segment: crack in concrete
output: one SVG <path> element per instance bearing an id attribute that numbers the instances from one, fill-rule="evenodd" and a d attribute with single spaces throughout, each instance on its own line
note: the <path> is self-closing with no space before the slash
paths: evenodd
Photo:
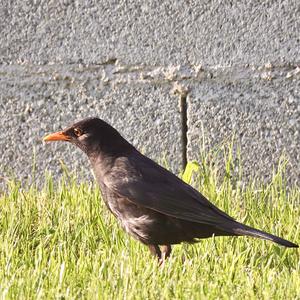
<path id="1" fill-rule="evenodd" d="M 180 81 L 189 83 L 205 81 L 232 82 L 251 80 L 264 80 L 269 81 L 279 79 L 283 79 L 290 80 L 294 78 L 300 79 L 300 64 L 293 64 L 273 65 L 269 63 L 263 66 L 208 66 L 204 67 L 200 65 L 196 66 L 190 66 L 186 65 L 180 66 L 158 66 L 160 67 L 138 65 L 134 66 L 129 66 L 119 65 L 115 58 L 100 65 L 71 64 L 65 65 L 56 64 L 38 65 L 23 64 L 7 65 L 0 65 L 0 73 L 3 81 L 8 80 L 26 80 L 50 81 L 69 80 L 75 82 L 80 82 L 99 81 L 104 84 L 109 84 L 114 85 L 118 84 L 139 83 L 166 84 Z"/>
<path id="2" fill-rule="evenodd" d="M 188 158 L 187 156 L 188 136 L 188 123 L 187 102 L 188 88 L 185 87 L 176 83 L 174 86 L 173 91 L 174 93 L 179 95 L 179 108 L 181 116 L 181 148 L 182 158 L 181 156 L 182 162 L 182 170 L 185 170 L 187 163 Z"/>
<path id="3" fill-rule="evenodd" d="M 181 135 L 182 155 L 182 169 L 185 170 L 187 163 L 188 157 L 187 159 L 187 154 L 188 134 L 188 128 L 187 124 L 188 124 L 187 105 L 187 96 L 185 95 L 181 95 L 180 99 L 181 107 Z"/>

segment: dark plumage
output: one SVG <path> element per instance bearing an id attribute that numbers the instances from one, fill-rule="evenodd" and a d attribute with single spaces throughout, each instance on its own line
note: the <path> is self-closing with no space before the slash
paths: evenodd
<path id="1" fill-rule="evenodd" d="M 125 230 L 138 240 L 147 245 L 153 254 L 163 260 L 171 254 L 171 244 L 176 244 L 182 242 L 194 242 L 198 239 L 214 236 L 251 236 L 269 240 L 287 247 L 298 247 L 297 245 L 281 238 L 239 223 L 208 201 L 203 195 L 168 171 L 140 153 L 111 126 L 99 118 L 87 118 L 62 131 L 49 135 L 43 139 L 47 141 L 62 140 L 73 143 L 86 153 L 90 161 L 102 193 L 103 198 L 108 208 L 120 222 Z"/>

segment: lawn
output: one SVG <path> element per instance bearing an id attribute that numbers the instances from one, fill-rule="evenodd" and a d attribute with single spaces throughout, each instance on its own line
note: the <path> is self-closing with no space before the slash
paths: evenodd
<path id="1" fill-rule="evenodd" d="M 102 203 L 99 189 L 90 183 L 79 183 L 74 176 L 70 176 L 66 173 L 60 180 L 54 181 L 50 174 L 46 175 L 43 188 L 38 188 L 33 185 L 21 188 L 17 180 L 8 181 L 7 191 L 0 196 L 0 291 L 1 299 L 300 299 L 300 264 L 299 249 L 288 249 L 267 241 L 244 237 L 219 237 L 203 240 L 193 245 L 182 244 L 174 246 L 172 256 L 161 268 L 150 254 L 147 248 L 125 234 Z M 218 206 L 240 221 L 280 236 L 300 244 L 300 188 L 296 186 L 287 188 L 284 179 L 284 168 L 280 167 L 270 183 L 262 184 L 257 181 L 240 186 L 238 178 L 230 174 L 232 163 L 232 156 L 227 156 L 224 163 L 226 171 L 222 174 L 211 159 L 207 156 L 198 164 L 190 163 L 183 176 Z"/>

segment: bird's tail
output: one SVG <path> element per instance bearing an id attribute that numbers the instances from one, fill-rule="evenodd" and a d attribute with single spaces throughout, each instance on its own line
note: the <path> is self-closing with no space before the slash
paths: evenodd
<path id="1" fill-rule="evenodd" d="M 237 235 L 250 236 L 259 238 L 272 241 L 278 244 L 282 245 L 286 247 L 291 247 L 298 248 L 299 246 L 289 241 L 274 235 L 265 232 L 248 226 L 237 222 L 235 222 L 235 225 L 231 226 L 231 229 L 233 233 Z"/>

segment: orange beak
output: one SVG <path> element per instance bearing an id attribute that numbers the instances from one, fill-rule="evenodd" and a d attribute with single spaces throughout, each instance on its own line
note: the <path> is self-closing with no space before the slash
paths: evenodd
<path id="1" fill-rule="evenodd" d="M 66 135 L 66 134 L 61 131 L 60 132 L 56 132 L 46 136 L 42 139 L 45 141 L 70 141 L 70 137 Z"/>

